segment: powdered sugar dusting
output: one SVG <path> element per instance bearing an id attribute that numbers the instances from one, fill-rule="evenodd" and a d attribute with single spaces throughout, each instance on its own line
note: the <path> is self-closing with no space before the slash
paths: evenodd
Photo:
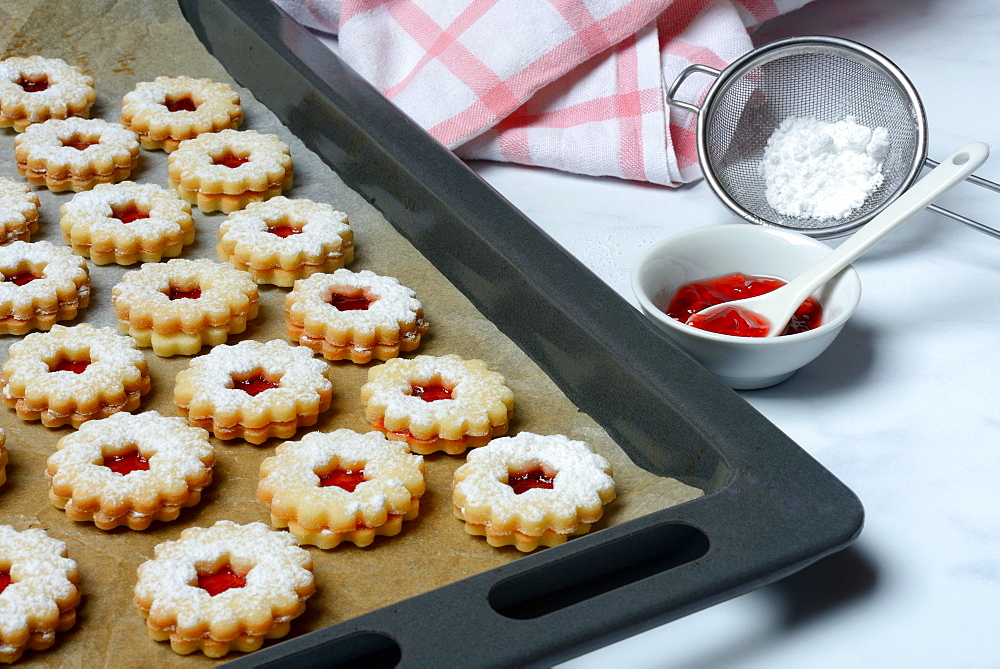
<path id="1" fill-rule="evenodd" d="M 67 247 L 53 245 L 46 241 L 31 242 L 15 241 L 8 245 L 0 247 L 0 270 L 6 278 L 20 271 L 35 270 L 40 274 L 39 278 L 20 286 L 5 280 L 0 282 L 0 314 L 6 315 L 12 311 L 22 311 L 31 307 L 36 301 L 50 302 L 59 295 L 78 289 L 81 294 L 89 293 L 89 274 L 85 258 L 74 255 Z"/>
<path id="2" fill-rule="evenodd" d="M 503 375 L 489 370 L 482 360 L 466 360 L 456 355 L 450 354 L 442 356 L 419 355 L 411 359 L 394 358 L 370 370 L 368 379 L 361 392 L 368 408 L 382 408 L 386 424 L 405 420 L 411 427 L 411 431 L 433 424 L 464 419 L 475 423 L 485 419 L 499 407 L 505 416 L 509 405 L 513 405 L 513 392 L 507 387 Z M 428 386 L 437 383 L 451 389 L 451 398 L 428 402 L 413 394 L 413 386 Z"/>
<path id="3" fill-rule="evenodd" d="M 99 499 L 103 508 L 119 508 L 131 501 L 155 500 L 162 495 L 175 497 L 177 489 L 184 490 L 190 485 L 204 481 L 205 473 L 214 463 L 213 449 L 205 429 L 189 426 L 183 418 L 162 416 L 155 410 L 137 414 L 117 413 L 105 419 L 87 421 L 76 432 L 59 439 L 56 452 L 48 459 L 49 478 L 54 489 L 66 489 Z M 136 471 L 123 476 L 102 465 L 104 457 L 128 453 L 136 449 L 148 462 L 149 469 Z"/>
<path id="4" fill-rule="evenodd" d="M 233 345 L 218 345 L 206 354 L 192 359 L 189 368 L 178 375 L 178 385 L 182 382 L 193 391 L 189 404 L 189 409 L 211 407 L 210 413 L 258 413 L 268 406 L 308 406 L 317 402 L 321 394 L 330 392 L 333 386 L 326 376 L 328 364 L 314 357 L 309 349 L 291 345 L 281 340 L 263 342 L 245 340 Z M 258 370 L 266 377 L 280 379 L 279 387 L 270 389 L 254 396 L 233 387 L 233 377 L 250 374 Z"/>
<path id="5" fill-rule="evenodd" d="M 277 447 L 276 455 L 262 462 L 261 489 L 270 490 L 272 507 L 329 508 L 322 515 L 327 516 L 327 524 L 341 520 L 352 526 L 358 516 L 369 528 L 384 521 L 384 513 L 399 514 L 410 509 L 412 497 L 419 497 L 424 491 L 423 457 L 410 453 L 405 443 L 389 440 L 380 432 L 359 433 L 348 429 L 339 429 L 329 433 L 314 432 L 306 435 L 298 442 L 286 442 Z M 339 468 L 346 470 L 363 470 L 365 479 L 351 492 L 336 486 L 320 487 L 317 471 Z"/>
<path id="6" fill-rule="evenodd" d="M 844 219 L 861 206 L 883 182 L 881 167 L 889 149 L 888 131 L 882 127 L 871 129 L 858 123 L 856 117 L 848 116 L 843 120 L 831 124 L 812 117 L 787 117 L 769 139 L 760 168 L 765 181 L 765 197 L 774 210 L 787 216 L 821 219 Z"/>
<path id="7" fill-rule="evenodd" d="M 74 398 L 78 405 L 102 398 L 112 399 L 122 397 L 129 391 L 139 387 L 141 377 L 147 373 L 146 359 L 132 338 L 118 334 L 114 328 L 96 328 L 86 322 L 73 326 L 53 325 L 50 331 L 29 334 L 9 347 L 9 358 L 3 363 L 4 391 L 7 396 L 29 397 Z M 57 360 L 62 354 L 73 360 L 89 360 L 90 364 L 80 373 L 69 371 L 50 371 L 49 362 Z"/>
<path id="8" fill-rule="evenodd" d="M 26 57 L 11 57 L 0 61 L 0 98 L 5 116 L 23 117 L 30 121 L 36 121 L 52 116 L 61 117 L 73 111 L 77 113 L 87 110 L 95 98 L 92 78 L 77 67 L 70 65 L 58 58 L 46 58 L 35 55 Z M 29 92 L 24 90 L 19 83 L 22 77 L 31 80 L 39 80 L 44 77 L 48 84 L 45 90 Z"/>
<path id="9" fill-rule="evenodd" d="M 52 171 L 62 169 L 83 170 L 98 162 L 127 166 L 139 152 L 138 135 L 119 124 L 96 119 L 73 117 L 66 119 L 54 119 L 32 125 L 14 139 L 18 162 L 30 169 L 36 169 L 36 165 Z M 75 138 L 96 142 L 81 150 L 66 144 Z"/>
<path id="10" fill-rule="evenodd" d="M 248 301 L 256 301 L 258 297 L 257 285 L 247 273 L 236 269 L 231 266 L 206 259 L 187 259 L 177 258 L 164 263 L 147 263 L 135 271 L 127 272 L 113 290 L 113 300 L 119 308 L 154 314 L 154 326 L 162 320 L 169 321 L 179 315 L 183 318 L 190 318 L 202 314 L 212 314 L 215 318 L 246 310 Z M 171 300 L 168 294 L 172 286 L 200 287 L 201 294 L 198 299 Z"/>
<path id="11" fill-rule="evenodd" d="M 262 190 L 259 185 L 280 183 L 284 180 L 286 171 L 291 169 L 290 149 L 278 136 L 250 130 L 225 129 L 219 132 L 205 133 L 191 139 L 184 140 L 168 159 L 169 180 L 189 190 L 197 190 L 202 182 L 223 184 L 223 192 L 236 194 L 249 190 Z M 246 156 L 248 161 L 236 167 L 213 163 L 228 154 Z"/>
<path id="12" fill-rule="evenodd" d="M 197 527 L 185 529 L 178 540 L 161 543 L 154 548 L 154 559 L 139 566 L 135 595 L 137 601 L 149 604 L 149 617 L 160 621 L 175 620 L 178 633 L 236 619 L 242 621 L 259 620 L 261 616 L 273 616 L 277 610 L 287 610 L 292 604 L 308 597 L 313 590 L 312 560 L 309 553 L 295 545 L 297 540 L 289 533 L 274 531 L 259 521 L 242 526 L 225 519 L 208 528 Z M 197 586 L 198 568 L 210 570 L 229 563 L 237 573 L 245 572 L 245 586 L 227 590 L 214 596 Z"/>
<path id="13" fill-rule="evenodd" d="M 36 218 L 39 205 L 38 198 L 27 185 L 18 182 L 8 177 L 0 177 L 0 241 L 3 241 L 3 232 L 6 227 L 24 224 L 26 220 Z"/>
<path id="14" fill-rule="evenodd" d="M 342 268 L 330 273 L 318 273 L 297 281 L 287 299 L 287 308 L 296 319 L 303 321 L 308 329 L 312 323 L 325 323 L 332 329 L 349 333 L 373 333 L 378 329 L 397 328 L 401 325 L 413 325 L 423 309 L 413 290 L 403 285 L 394 277 L 378 275 L 368 270 L 357 272 Z M 359 292 L 372 301 L 365 310 L 340 311 L 329 301 L 332 293 L 352 294 Z"/>
<path id="15" fill-rule="evenodd" d="M 488 445 L 469 451 L 466 463 L 456 470 L 454 492 L 457 504 L 488 509 L 492 524 L 503 525 L 519 519 L 537 523 L 548 517 L 564 518 L 576 516 L 579 510 L 602 506 L 602 500 L 614 487 L 610 465 L 606 459 L 590 450 L 585 442 L 572 440 L 563 435 L 541 435 L 522 431 L 516 436 L 493 439 Z M 507 482 L 510 473 L 528 471 L 538 466 L 554 474 L 553 487 L 549 489 L 534 488 L 517 495 Z"/>
<path id="16" fill-rule="evenodd" d="M 264 202 L 252 203 L 244 209 L 230 214 L 220 226 L 218 234 L 221 244 L 239 254 L 246 253 L 251 255 L 278 254 L 282 267 L 305 262 L 319 263 L 332 253 L 339 252 L 342 246 L 352 238 L 346 214 L 335 209 L 332 205 L 301 199 L 294 200 L 279 196 Z M 281 224 L 287 224 L 300 229 L 301 233 L 282 237 L 269 233 L 267 228 Z"/>
<path id="17" fill-rule="evenodd" d="M 174 193 L 156 184 L 141 184 L 129 181 L 124 181 L 116 184 L 98 184 L 91 190 L 75 194 L 71 200 L 60 207 L 61 225 L 64 236 L 76 234 L 82 236 L 85 231 L 92 241 L 117 240 L 123 243 L 133 239 L 141 240 L 149 246 L 157 242 L 165 243 L 169 236 L 182 234 L 194 225 L 189 205 Z M 124 209 L 132 205 L 148 212 L 148 217 L 137 219 L 127 224 L 115 217 L 115 209 Z"/>
<path id="18" fill-rule="evenodd" d="M 48 536 L 44 530 L 36 528 L 19 531 L 8 525 L 0 525 L 0 561 L 10 564 L 8 571 L 12 581 L 0 594 L 0 635 L 7 639 L 36 629 L 38 620 L 56 620 L 59 614 L 57 602 L 71 599 L 76 589 L 77 566 L 75 561 L 66 556 L 66 544 Z"/>

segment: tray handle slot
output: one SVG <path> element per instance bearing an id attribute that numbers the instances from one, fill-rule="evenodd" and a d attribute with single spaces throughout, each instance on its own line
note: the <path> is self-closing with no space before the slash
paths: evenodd
<path id="1" fill-rule="evenodd" d="M 654 526 L 507 578 L 494 585 L 488 595 L 488 602 L 492 609 L 504 617 L 522 620 L 537 618 L 623 587 L 698 559 L 708 551 L 710 543 L 707 536 L 699 529 L 683 523 L 667 523 Z"/>
<path id="2" fill-rule="evenodd" d="M 318 653 L 313 649 L 291 654 L 276 660 L 267 661 L 253 665 L 260 667 L 295 667 L 299 669 L 334 667 L 341 669 L 390 669 L 399 665 L 402 657 L 402 649 L 394 639 L 386 634 L 372 631 L 358 631 L 339 638 L 323 647 L 322 652 Z M 238 658 L 237 663 L 247 658 Z"/>

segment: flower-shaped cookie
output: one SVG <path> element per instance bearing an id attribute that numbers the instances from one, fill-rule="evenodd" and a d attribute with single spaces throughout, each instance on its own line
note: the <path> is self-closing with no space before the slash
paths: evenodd
<path id="1" fill-rule="evenodd" d="M 135 338 L 140 346 L 151 347 L 156 355 L 164 357 L 197 354 L 203 346 L 214 346 L 224 343 L 229 335 L 244 332 L 248 322 L 258 315 L 259 297 L 257 286 L 250 276 L 228 265 L 205 259 L 190 260 L 176 258 L 163 263 L 150 263 L 126 274 L 112 290 L 112 298 L 120 329 Z"/>
<path id="2" fill-rule="evenodd" d="M 30 241 L 30 235 L 37 231 L 38 225 L 38 210 L 40 203 L 36 194 L 27 186 L 7 177 L 0 177 L 0 245 L 19 240 L 26 242 Z"/>
<path id="3" fill-rule="evenodd" d="M 192 359 L 188 368 L 177 375 L 174 398 L 179 414 L 186 417 L 190 424 L 206 429 L 222 440 L 241 438 L 251 443 L 260 444 L 272 437 L 291 438 L 298 428 L 315 424 L 319 415 L 330 407 L 332 396 L 332 385 L 326 375 L 328 364 L 313 357 L 310 351 L 276 340 L 262 343 L 254 340 L 245 340 L 235 345 L 219 345 L 203 356 Z"/>
<path id="4" fill-rule="evenodd" d="M 193 527 L 185 529 L 178 540 L 161 543 L 154 548 L 154 558 L 139 566 L 133 599 L 146 620 L 147 630 L 153 640 L 169 640 L 174 651 L 183 654 L 199 651 L 212 658 L 222 657 L 232 650 L 248 652 L 258 649 L 266 638 L 279 638 L 288 634 L 291 620 L 304 613 L 306 601 L 315 590 L 310 553 L 295 545 L 295 538 L 287 532 L 277 532 L 258 522 L 240 525 L 224 519 L 209 528 Z"/>
<path id="5" fill-rule="evenodd" d="M 69 327 L 55 325 L 48 333 L 33 333 L 9 346 L 9 355 L 0 372 L 0 397 L 5 405 L 16 410 L 18 417 L 24 420 L 40 420 L 47 428 L 70 424 L 78 428 L 86 421 L 103 418 L 122 411 L 131 411 L 139 407 L 141 396 L 147 393 L 151 386 L 146 360 L 132 340 L 119 334 L 112 328 L 95 328 L 87 323 Z"/>
<path id="6" fill-rule="evenodd" d="M 395 358 L 369 370 L 368 379 L 361 389 L 361 400 L 365 405 L 366 417 L 374 428 L 385 433 L 389 439 L 406 441 L 412 451 L 421 454 L 443 451 L 449 454 L 460 454 L 468 448 L 483 446 L 493 438 L 506 433 L 514 402 L 513 392 L 507 387 L 503 376 L 490 370 L 483 360 L 466 360 L 450 354 L 443 356 L 420 355 L 412 359 Z"/>
<path id="7" fill-rule="evenodd" d="M 127 181 L 115 184 L 99 184 L 89 191 L 78 193 L 60 208 L 60 224 L 64 240 L 71 245 L 75 253 L 91 259 L 96 265 L 112 264 L 129 265 L 138 262 L 156 262 L 166 258 L 178 256 L 185 245 L 191 244 L 195 238 L 195 228 L 190 206 L 173 192 L 155 184 L 142 184 Z"/>
<path id="8" fill-rule="evenodd" d="M 198 206 L 202 212 L 222 211 L 227 214 L 242 208 L 252 202 L 263 201 L 279 195 L 293 185 L 292 161 L 289 147 L 275 135 L 258 133 L 252 130 L 243 131 L 228 129 L 218 132 L 206 133 L 185 141 L 168 157 L 168 181 L 170 186 L 177 189 L 182 198 Z"/>
<path id="9" fill-rule="evenodd" d="M 468 534 L 485 536 L 491 546 L 513 545 L 520 551 L 527 552 L 542 546 L 553 546 L 565 542 L 570 535 L 585 534 L 603 514 L 603 506 L 615 499 L 615 488 L 610 465 L 606 459 L 590 450 L 585 442 L 572 440 L 562 435 L 540 435 L 523 432 L 515 436 L 497 439 L 484 447 L 470 452 L 466 462 L 455 471 L 453 491 L 454 515 L 465 521 Z"/>
<path id="10" fill-rule="evenodd" d="M 374 359 L 385 360 L 397 357 L 400 353 L 415 350 L 430 326 L 423 316 L 422 306 L 413 290 L 402 285 L 393 277 L 381 276 L 367 270 L 356 272 L 340 268 L 331 274 L 321 273 L 297 281 L 285 300 L 286 330 L 290 339 L 319 353 L 329 360 L 348 359 L 361 365 Z"/>
<path id="11" fill-rule="evenodd" d="M 379 431 L 360 434 L 348 429 L 339 429 L 331 433 L 314 432 L 306 435 L 298 442 L 286 442 L 278 446 L 275 456 L 265 459 L 261 465 L 258 498 L 270 505 L 272 526 L 289 529 L 301 544 L 311 544 L 329 550 L 346 540 L 362 547 L 371 544 L 377 535 L 394 536 L 401 531 L 402 521 L 416 518 L 419 511 L 419 498 L 425 490 L 423 457 L 410 453 L 404 443 L 388 441 Z"/>
<path id="12" fill-rule="evenodd" d="M 57 442 L 56 451 L 48 459 L 46 475 L 50 485 L 49 500 L 75 521 L 92 521 L 99 529 L 107 530 L 124 525 L 133 530 L 145 530 L 154 520 L 171 521 L 177 518 L 182 508 L 193 506 L 200 501 L 202 489 L 211 483 L 214 452 L 206 431 L 186 424 L 183 418 L 162 416 L 155 410 L 137 414 L 119 413 L 102 420 L 90 421 Z"/>
<path id="13" fill-rule="evenodd" d="M 44 530 L 36 528 L 19 531 L 8 525 L 0 525 L 0 662 L 9 663 L 18 660 L 26 649 L 45 650 L 53 645 L 56 633 L 68 631 L 75 624 L 77 607 L 80 601 L 77 564 L 67 556 L 66 544 L 48 536 Z"/>
<path id="14" fill-rule="evenodd" d="M 217 247 L 219 259 L 250 273 L 258 283 L 290 287 L 297 280 L 318 272 L 331 272 L 352 261 L 354 256 L 353 234 L 346 215 L 330 205 L 303 199 L 290 199 L 279 195 L 265 202 L 251 203 L 243 210 L 231 213 L 218 230 L 219 243 Z"/>
<path id="15" fill-rule="evenodd" d="M 136 134 L 120 125 L 97 119 L 70 118 L 63 120 L 55 119 L 32 125 L 15 138 L 15 159 L 18 172 L 34 185 L 43 186 L 54 192 L 87 190 L 99 183 L 114 183 L 128 179 L 138 160 L 140 145 Z"/>
<path id="16" fill-rule="evenodd" d="M 71 66 L 59 58 L 46 58 L 35 55 L 26 57 L 11 57 L 0 61 L 0 127 L 12 127 L 20 133 L 30 125 L 50 119 L 62 119 L 73 116 L 86 118 L 96 98 L 93 80 L 78 67 Z"/>
<path id="17" fill-rule="evenodd" d="M 72 319 L 89 304 L 90 278 L 85 259 L 76 256 L 67 248 L 44 241 L 34 242 L 16 241 L 0 248 L 0 334 L 22 335 L 34 329 L 48 330 L 58 321 Z"/>
<path id="18" fill-rule="evenodd" d="M 160 76 L 149 82 L 140 82 L 122 100 L 121 123 L 138 134 L 143 147 L 149 150 L 162 149 L 168 152 L 174 151 L 181 141 L 193 138 L 201 134 L 237 128 L 243 119 L 239 96 L 229 85 L 203 78 L 197 79 L 185 76 L 170 77 Z"/>

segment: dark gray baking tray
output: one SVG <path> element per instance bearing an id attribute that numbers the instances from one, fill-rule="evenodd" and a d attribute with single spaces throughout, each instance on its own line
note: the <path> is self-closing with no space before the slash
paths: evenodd
<path id="1" fill-rule="evenodd" d="M 183 13 L 212 54 L 308 146 L 374 205 L 488 317 L 542 367 L 580 409 L 593 416 L 641 468 L 703 488 L 706 497 L 586 535 L 489 571 L 332 626 L 275 644 L 230 663 L 236 666 L 283 665 L 296 666 L 543 666 L 567 659 L 778 580 L 851 543 L 862 529 L 863 510 L 855 495 L 759 413 L 661 335 L 645 318 L 358 76 L 309 33 L 266 0 L 179 0 Z"/>

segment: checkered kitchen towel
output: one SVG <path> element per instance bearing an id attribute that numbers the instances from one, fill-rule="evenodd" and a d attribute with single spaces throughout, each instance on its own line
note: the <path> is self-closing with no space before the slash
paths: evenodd
<path id="1" fill-rule="evenodd" d="M 570 172 L 676 185 L 700 178 L 695 139 L 696 116 L 665 104 L 664 92 L 686 66 L 696 62 L 721 69 L 753 47 L 747 31 L 767 20 L 806 4 L 810 0 L 272 0 L 310 28 L 337 34 L 341 56 L 358 72 L 445 145 L 462 157 L 548 167 Z M 687 78 L 677 97 L 697 103 L 712 81 L 703 75 Z"/>

